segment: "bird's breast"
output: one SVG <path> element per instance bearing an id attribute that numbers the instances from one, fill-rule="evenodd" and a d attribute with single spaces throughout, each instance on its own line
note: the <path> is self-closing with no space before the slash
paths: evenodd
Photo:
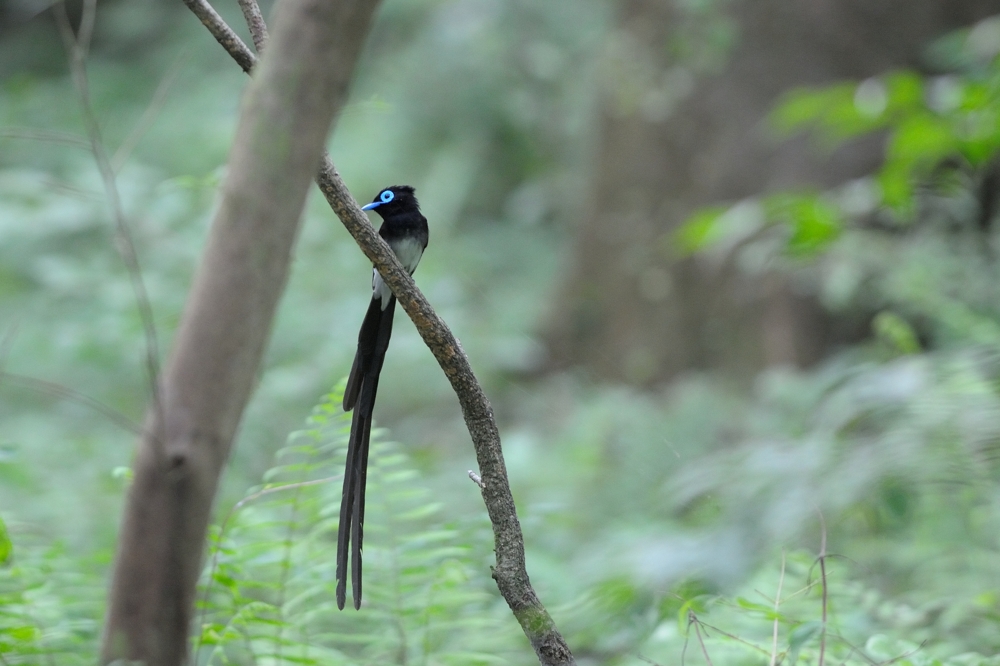
<path id="1" fill-rule="evenodd" d="M 410 237 L 389 240 L 389 244 L 397 258 L 409 274 L 413 274 L 421 258 L 424 248 L 419 239 Z M 381 306 L 383 310 L 387 307 L 391 293 L 389 287 L 385 284 L 377 270 L 373 270 L 373 298 L 381 300 Z"/>
<path id="2" fill-rule="evenodd" d="M 412 275 L 421 259 L 424 248 L 419 239 L 411 237 L 405 237 L 398 239 L 394 239 L 388 243 L 404 268 Z"/>

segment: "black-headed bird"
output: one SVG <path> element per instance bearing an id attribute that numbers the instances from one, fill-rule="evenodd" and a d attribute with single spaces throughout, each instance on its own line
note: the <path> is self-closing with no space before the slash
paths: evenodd
<path id="1" fill-rule="evenodd" d="M 377 271 L 373 269 L 372 298 L 360 330 L 356 355 L 345 389 L 343 407 L 345 411 L 354 411 L 348 448 L 339 524 L 336 567 L 337 583 L 336 593 L 338 608 L 343 609 L 345 604 L 348 551 L 350 547 L 352 591 L 355 610 L 359 609 L 362 596 L 362 549 L 366 478 L 372 415 L 381 371 L 391 335 L 396 299 Z M 426 219 L 421 213 L 412 186 L 391 186 L 382 190 L 363 210 L 374 210 L 384 219 L 378 233 L 388 244 L 404 268 L 412 275 L 416 268 L 428 243 L 429 233 Z"/>

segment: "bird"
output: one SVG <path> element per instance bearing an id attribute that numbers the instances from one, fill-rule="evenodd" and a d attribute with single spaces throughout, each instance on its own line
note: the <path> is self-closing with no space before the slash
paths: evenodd
<path id="1" fill-rule="evenodd" d="M 348 557 L 350 553 L 353 602 L 356 610 L 360 608 L 362 593 L 362 549 L 366 478 L 372 415 L 381 371 L 391 335 L 396 299 L 378 271 L 373 268 L 372 297 L 358 336 L 358 347 L 343 395 L 343 408 L 345 412 L 353 411 L 351 430 L 349 438 L 337 540 L 336 593 L 338 608 L 342 610 L 345 606 Z M 427 220 L 422 214 L 412 186 L 396 185 L 384 188 L 362 210 L 373 210 L 384 219 L 378 233 L 385 240 L 408 273 L 413 274 L 428 244 L 429 234 Z"/>

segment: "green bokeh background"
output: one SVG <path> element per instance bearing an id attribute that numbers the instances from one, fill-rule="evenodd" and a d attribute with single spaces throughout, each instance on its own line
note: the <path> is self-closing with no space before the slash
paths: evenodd
<path id="1" fill-rule="evenodd" d="M 880 312 L 869 338 L 809 370 L 769 369 L 748 389 L 706 372 L 652 390 L 598 383 L 574 370 L 545 374 L 541 332 L 572 248 L 575 220 L 584 212 L 597 144 L 598 56 L 613 25 L 613 7 L 597 0 L 388 0 L 382 8 L 328 149 L 356 198 L 367 200 L 387 184 L 414 184 L 431 225 L 431 243 L 415 279 L 460 339 L 496 410 L 535 585 L 583 663 L 677 663 L 692 609 L 739 637 L 767 644 L 773 618 L 764 613 L 787 552 L 789 580 L 804 590 L 780 622 L 788 659 L 816 660 L 818 606 L 813 562 L 824 529 L 829 549 L 838 631 L 882 661 L 927 641 L 912 659 L 980 663 L 1000 649 L 998 442 L 1000 438 L 1000 310 L 996 262 L 979 237 L 954 228 L 972 215 L 972 184 L 949 182 L 914 224 L 911 190 L 880 201 L 870 189 L 918 170 L 920 160 L 954 139 L 943 121 L 920 134 L 920 103 L 905 107 L 907 88 L 885 87 L 901 116 L 868 125 L 856 114 L 856 82 L 790 100 L 777 120 L 791 126 L 817 124 L 837 136 L 884 128 L 898 133 L 885 173 L 834 192 L 795 193 L 701 215 L 685 231 L 687 250 L 709 252 L 734 229 L 784 228 L 786 244 L 767 245 L 787 271 L 818 292 L 832 311 L 861 307 Z M 3 370 L 71 388 L 139 422 L 148 401 L 144 337 L 127 273 L 117 254 L 107 197 L 85 142 L 80 108 L 53 23 L 32 4 L 7 3 L 8 26 L 0 43 L 0 333 Z M 184 7 L 145 0 L 101 3 L 88 65 L 92 98 L 106 147 L 120 164 L 117 187 L 136 242 L 163 352 L 169 348 L 215 204 L 246 78 Z M 0 381 L 0 515 L 8 527 L 16 564 L 4 570 L 2 600 L 12 608 L 34 604 L 41 638 L 70 616 L 81 625 L 67 650 L 83 662 L 95 639 L 135 437 L 85 405 Z M 370 266 L 321 198 L 313 192 L 272 339 L 217 502 L 221 517 L 275 465 L 276 455 L 348 371 L 370 287 Z M 454 630 L 497 641 L 492 653 L 500 662 L 531 663 L 531 654 L 487 578 L 491 545 L 477 489 L 465 476 L 476 463 L 453 392 L 408 320 L 398 316 L 376 413 L 413 475 L 435 505 L 429 524 L 447 525 L 463 580 L 479 591 L 483 626 Z M 958 62 L 955 79 L 984 85 L 973 112 L 997 119 L 996 62 Z M 907 232 L 889 237 L 848 223 L 857 206 L 888 209 Z M 710 632 L 717 663 L 767 663 L 727 634 Z M 24 624 L 0 624 L 0 651 L 11 654 L 37 637 Z M 982 163 L 996 151 L 988 137 L 974 147 Z M 962 35 L 935 47 L 961 55 Z M 236 6 L 219 5 L 231 25 L 241 23 Z M 385 533 L 371 529 L 372 549 L 386 548 Z M 366 660 L 349 650 L 328 659 Z M 859 659 L 841 645 L 841 661 Z"/>

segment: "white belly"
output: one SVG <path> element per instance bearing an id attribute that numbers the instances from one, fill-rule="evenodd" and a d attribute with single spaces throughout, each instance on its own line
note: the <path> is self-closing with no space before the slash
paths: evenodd
<path id="1" fill-rule="evenodd" d="M 407 238 L 390 243 L 390 246 L 404 268 L 412 275 L 421 259 L 423 248 L 419 242 L 414 239 Z M 383 281 L 377 270 L 373 270 L 373 298 L 381 299 L 383 311 L 387 306 L 392 292 Z"/>

